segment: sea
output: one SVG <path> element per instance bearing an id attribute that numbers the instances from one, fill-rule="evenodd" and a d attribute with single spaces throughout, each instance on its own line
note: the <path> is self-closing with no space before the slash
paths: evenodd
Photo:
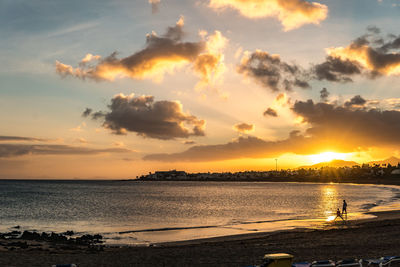
<path id="1" fill-rule="evenodd" d="M 93 181 L 71 180 L 0 180 L 0 233 L 14 230 L 25 231 L 52 232 L 61 233 L 71 229 L 78 236 L 84 234 L 102 234 L 106 245 L 115 246 L 145 246 L 160 243 L 254 233 L 259 233 L 298 228 L 317 227 L 326 227 L 332 224 L 342 224 L 341 219 L 332 220 L 345 199 L 348 204 L 348 213 L 347 217 L 349 221 L 373 217 L 369 211 L 394 210 L 400 209 L 400 188 L 395 186 L 343 184 L 249 182 L 161 181 Z"/>

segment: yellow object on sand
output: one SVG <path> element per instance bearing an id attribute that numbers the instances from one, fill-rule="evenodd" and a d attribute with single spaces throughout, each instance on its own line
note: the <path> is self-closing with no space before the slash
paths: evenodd
<path id="1" fill-rule="evenodd" d="M 264 257 L 264 262 L 268 262 L 268 267 L 291 267 L 293 259 L 293 255 L 288 254 L 284 253 L 277 253 L 275 254 L 265 254 Z"/>

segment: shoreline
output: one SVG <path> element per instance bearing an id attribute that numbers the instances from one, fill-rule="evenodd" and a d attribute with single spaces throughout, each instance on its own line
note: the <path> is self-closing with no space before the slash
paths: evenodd
<path id="1" fill-rule="evenodd" d="M 147 247 L 97 247 L 63 247 L 43 249 L 24 249 L 0 250 L 0 266 L 51 266 L 51 264 L 74 263 L 80 266 L 112 266 L 116 267 L 133 266 L 243 266 L 261 263 L 263 254 L 283 252 L 293 254 L 295 262 L 331 259 L 338 260 L 349 258 L 378 258 L 382 256 L 396 255 L 400 254 L 400 245 L 397 238 L 400 228 L 400 211 L 385 211 L 383 212 L 372 212 L 376 218 L 353 221 L 347 225 L 338 223 L 324 229 L 297 229 L 263 233 L 248 234 L 239 236 L 229 236 L 189 241 L 165 243 Z"/>
<path id="2" fill-rule="evenodd" d="M 400 220 L 400 210 L 392 210 L 390 211 L 385 211 L 367 212 L 364 214 L 376 216 L 373 218 L 368 218 L 351 220 L 347 220 L 347 225 L 342 223 L 342 221 L 337 221 L 340 223 L 330 224 L 329 226 L 328 222 L 324 227 L 320 228 L 310 227 L 302 227 L 291 229 L 270 231 L 270 232 L 249 233 L 243 234 L 222 236 L 196 239 L 180 241 L 162 242 L 158 243 L 154 243 L 153 246 L 163 247 L 174 246 L 199 245 L 203 243 L 214 243 L 230 241 L 237 241 L 246 240 L 265 237 L 271 235 L 287 232 L 295 232 L 302 231 L 306 232 L 311 231 L 327 231 L 341 226 L 349 228 L 353 227 L 357 227 L 363 224 L 371 222 L 381 222 L 387 220 Z"/>

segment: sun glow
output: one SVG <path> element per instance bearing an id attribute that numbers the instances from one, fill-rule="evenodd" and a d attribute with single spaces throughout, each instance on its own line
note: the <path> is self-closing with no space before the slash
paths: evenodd
<path id="1" fill-rule="evenodd" d="M 333 216 L 327 216 L 329 217 L 325 220 L 328 222 L 334 221 L 333 220 L 337 217 L 335 216 L 331 215 Z"/>
<path id="2" fill-rule="evenodd" d="M 345 153 L 327 152 L 323 152 L 323 153 L 311 155 L 308 156 L 312 163 L 315 164 L 323 162 L 328 162 L 334 160 L 344 160 L 348 159 L 350 154 L 349 153 Z"/>

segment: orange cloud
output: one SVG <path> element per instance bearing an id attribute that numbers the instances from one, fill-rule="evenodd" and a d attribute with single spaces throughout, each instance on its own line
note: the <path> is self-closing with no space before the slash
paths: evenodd
<path id="1" fill-rule="evenodd" d="M 305 24 L 317 24 L 326 19 L 328 11 L 328 6 L 314 2 L 310 2 L 303 0 L 210 0 L 209 6 L 214 9 L 219 10 L 228 7 L 238 10 L 243 16 L 251 18 L 277 17 L 283 26 L 285 31 L 293 30 L 300 27 Z"/>
<path id="2" fill-rule="evenodd" d="M 362 71 L 372 77 L 379 75 L 400 75 L 400 55 L 399 51 L 400 47 L 400 37 L 392 34 L 387 37 L 380 36 L 380 31 L 377 27 L 371 26 L 367 28 L 367 33 L 359 37 L 353 41 L 347 47 L 334 47 L 326 49 L 328 56 L 331 60 L 335 60 L 339 62 L 347 62 L 347 64 L 352 63 L 355 75 L 362 72 Z"/>
<path id="3" fill-rule="evenodd" d="M 81 64 L 85 64 L 91 61 L 96 60 L 98 60 L 102 57 L 99 55 L 93 55 L 89 53 L 81 60 Z"/>
<path id="4" fill-rule="evenodd" d="M 200 82 L 203 84 L 215 83 L 219 81 L 226 69 L 224 62 L 224 58 L 223 51 L 228 41 L 219 31 L 215 31 L 213 35 L 208 36 L 206 42 L 206 51 L 198 56 L 193 64 L 193 68 L 197 74 L 201 77 L 202 81 Z M 201 35 L 207 35 L 207 32 L 202 32 Z"/>
<path id="5" fill-rule="evenodd" d="M 234 130 L 241 133 L 247 133 L 252 132 L 256 129 L 255 128 L 254 124 L 240 123 L 236 124 L 233 127 Z"/>
<path id="6" fill-rule="evenodd" d="M 400 75 L 400 53 L 382 53 L 374 49 L 368 45 L 355 45 L 353 44 L 346 47 L 328 48 L 327 52 L 330 56 L 344 60 L 348 60 L 356 62 L 366 69 L 370 71 L 376 72 L 380 74 L 387 75 Z"/>
<path id="7" fill-rule="evenodd" d="M 163 78 L 165 74 L 170 74 L 192 63 L 194 72 L 199 75 L 204 83 L 208 83 L 217 80 L 223 72 L 225 68 L 223 61 L 224 58 L 222 52 L 228 40 L 221 33 L 217 31 L 213 34 L 207 36 L 207 33 L 202 32 L 204 40 L 196 42 L 183 42 L 182 39 L 184 35 L 183 29 L 184 21 L 182 16 L 174 27 L 168 27 L 166 33 L 160 37 L 154 32 L 147 35 L 147 43 L 144 49 L 124 58 L 118 58 L 117 53 L 113 53 L 109 56 L 104 58 L 87 54 L 79 64 L 79 67 L 75 68 L 69 65 L 56 61 L 56 72 L 63 77 L 70 76 L 82 79 L 92 79 L 98 81 L 106 80 L 111 81 L 121 78 L 144 79 L 151 79 L 159 83 Z"/>

